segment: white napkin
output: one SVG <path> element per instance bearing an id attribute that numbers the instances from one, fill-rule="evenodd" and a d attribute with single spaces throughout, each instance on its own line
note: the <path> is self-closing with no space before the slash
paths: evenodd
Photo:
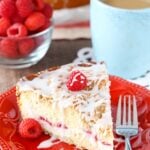
<path id="1" fill-rule="evenodd" d="M 53 35 L 53 39 L 69 39 L 86 38 L 90 38 L 89 20 L 89 5 L 86 5 L 81 7 L 57 10 L 54 11 L 54 21 L 55 27 Z"/>

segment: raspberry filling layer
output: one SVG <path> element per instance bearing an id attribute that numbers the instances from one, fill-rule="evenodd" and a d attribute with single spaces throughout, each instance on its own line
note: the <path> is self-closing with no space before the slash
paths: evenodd
<path id="1" fill-rule="evenodd" d="M 48 124 L 53 127 L 61 128 L 64 129 L 68 129 L 68 127 L 60 123 L 56 123 L 58 124 L 55 123 L 55 124 L 47 120 L 47 119 L 41 116 L 40 115 L 39 119 L 46 122 Z"/>
<path id="2" fill-rule="evenodd" d="M 39 120 L 41 120 L 47 123 L 48 125 L 52 127 L 64 129 L 64 130 L 68 130 L 68 127 L 67 126 L 62 124 L 63 123 L 53 123 L 48 120 L 45 118 L 41 116 L 40 115 Z M 84 132 L 89 136 L 90 136 L 97 142 L 98 141 L 104 145 L 111 146 L 113 145 L 105 141 L 103 141 L 99 139 L 98 140 L 98 136 L 93 134 L 91 131 L 84 131 L 83 129 L 83 133 Z"/>

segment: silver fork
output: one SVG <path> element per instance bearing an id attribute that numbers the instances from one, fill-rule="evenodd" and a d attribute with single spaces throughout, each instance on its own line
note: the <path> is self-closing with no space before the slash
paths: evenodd
<path id="1" fill-rule="evenodd" d="M 138 134 L 138 121 L 137 112 L 136 97 L 134 96 L 128 95 L 124 95 L 126 96 L 120 96 L 119 99 L 117 112 L 116 125 L 116 133 L 119 135 L 121 135 L 125 137 L 125 150 L 132 150 L 130 142 L 130 137 L 135 135 Z"/>

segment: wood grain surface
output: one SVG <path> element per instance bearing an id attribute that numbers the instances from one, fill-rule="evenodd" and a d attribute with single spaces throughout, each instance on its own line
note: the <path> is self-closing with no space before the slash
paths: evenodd
<path id="1" fill-rule="evenodd" d="M 61 65 L 65 64 L 70 63 L 77 57 L 77 51 L 81 48 L 88 46 L 91 46 L 91 42 L 90 40 L 86 40 L 80 39 L 78 40 L 67 40 L 53 41 L 49 50 L 45 57 L 37 64 L 29 68 L 19 69 L 12 69 L 0 68 L 0 93 L 2 93 L 14 86 L 18 80 L 20 78 L 23 76 L 40 71 L 52 66 Z"/>

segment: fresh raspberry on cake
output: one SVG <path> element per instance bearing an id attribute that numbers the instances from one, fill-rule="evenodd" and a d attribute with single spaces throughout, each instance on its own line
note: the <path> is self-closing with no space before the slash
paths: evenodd
<path id="1" fill-rule="evenodd" d="M 87 85 L 87 80 L 85 75 L 80 71 L 73 71 L 69 77 L 69 78 L 67 82 L 67 86 L 69 90 L 74 91 L 79 91 L 84 89 Z"/>
<path id="2" fill-rule="evenodd" d="M 11 23 L 9 19 L 4 17 L 0 18 L 0 36 L 6 36 L 7 34 L 7 29 L 10 27 Z"/>
<path id="3" fill-rule="evenodd" d="M 19 56 L 18 51 L 18 49 L 16 41 L 12 39 L 3 39 L 0 43 L 0 55 L 1 55 L 7 58 L 17 58 Z"/>
<path id="4" fill-rule="evenodd" d="M 7 33 L 8 37 L 23 37 L 27 35 L 28 34 L 28 30 L 27 30 L 26 26 L 22 25 L 24 24 L 18 23 L 16 23 L 14 24 L 7 29 Z"/>
<path id="5" fill-rule="evenodd" d="M 28 119 L 24 119 L 19 125 L 19 132 L 21 136 L 21 137 L 26 138 L 37 138 L 42 134 L 42 130 L 41 126 L 36 120 L 31 118 L 26 118 Z"/>
<path id="6" fill-rule="evenodd" d="M 45 24 L 46 18 L 42 13 L 38 12 L 34 12 L 26 19 L 25 24 L 29 31 L 34 31 L 40 28 Z"/>
<path id="7" fill-rule="evenodd" d="M 31 53 L 34 49 L 35 47 L 35 43 L 33 39 L 26 39 L 18 41 L 18 46 L 19 52 L 21 55 L 22 56 L 26 56 Z"/>
<path id="8" fill-rule="evenodd" d="M 34 5 L 32 0 L 16 0 L 16 5 L 18 12 L 21 17 L 28 17 L 35 9 Z"/>
<path id="9" fill-rule="evenodd" d="M 13 16 L 15 12 L 15 1 L 13 0 L 1 0 L 0 3 L 0 16 L 6 17 L 9 18 Z"/>

